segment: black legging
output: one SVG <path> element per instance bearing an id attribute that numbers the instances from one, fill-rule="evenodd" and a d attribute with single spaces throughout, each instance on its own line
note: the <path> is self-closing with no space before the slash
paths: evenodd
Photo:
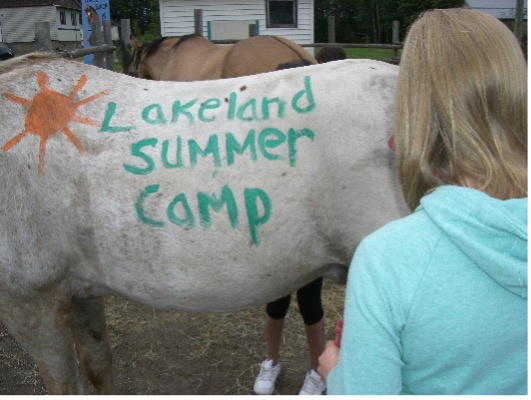
<path id="1" fill-rule="evenodd" d="M 299 310 L 305 325 L 312 325 L 320 321 L 323 317 L 324 313 L 321 302 L 321 291 L 323 279 L 322 277 L 316 279 L 298 290 L 297 293 L 297 301 L 299 306 Z M 287 296 L 266 304 L 266 312 L 269 317 L 273 319 L 283 319 L 287 313 L 290 303 L 291 295 Z"/>

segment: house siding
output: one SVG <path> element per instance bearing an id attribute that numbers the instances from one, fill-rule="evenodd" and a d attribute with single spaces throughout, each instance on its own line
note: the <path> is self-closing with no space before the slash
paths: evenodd
<path id="1" fill-rule="evenodd" d="M 2 38 L 5 43 L 16 43 L 33 42 L 35 39 L 35 23 L 40 22 L 49 22 L 50 26 L 50 32 L 52 40 L 57 40 L 56 11 L 55 6 L 45 6 L 41 7 L 26 7 L 8 8 L 0 9 L 0 23 L 2 31 Z"/>
<path id="2" fill-rule="evenodd" d="M 2 41 L 5 43 L 27 43 L 35 41 L 35 24 L 39 22 L 48 22 L 50 25 L 50 36 L 52 41 L 60 41 L 65 42 L 72 41 L 79 42 L 81 39 L 80 27 L 73 27 L 71 21 L 71 13 L 76 11 L 64 9 L 59 10 L 66 12 L 66 25 L 61 25 L 58 8 L 54 6 L 42 6 L 38 7 L 24 7 L 0 8 L 0 24 L 2 31 Z"/>
<path id="3" fill-rule="evenodd" d="M 313 10 L 313 0 L 298 0 L 298 28 L 266 28 L 265 0 L 236 0 L 230 1 L 208 0 L 160 0 L 160 8 L 161 34 L 165 36 L 182 36 L 194 32 L 194 9 L 203 9 L 203 36 L 208 37 L 208 21 L 232 20 L 236 21 L 249 20 L 258 20 L 258 34 L 263 35 L 272 35 L 281 36 L 300 44 L 314 43 Z"/>
<path id="4" fill-rule="evenodd" d="M 72 42 L 70 41 L 80 42 L 82 38 L 82 29 L 81 24 L 79 21 L 80 12 L 72 10 L 66 9 L 58 8 L 56 14 L 57 40 L 63 42 Z M 61 25 L 60 20 L 60 12 L 66 12 L 66 25 Z M 75 16 L 75 26 L 72 22 L 72 14 L 76 15 Z"/>

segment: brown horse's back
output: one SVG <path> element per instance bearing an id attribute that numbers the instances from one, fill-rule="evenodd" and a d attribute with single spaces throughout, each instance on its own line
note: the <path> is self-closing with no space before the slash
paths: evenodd
<path id="1" fill-rule="evenodd" d="M 310 64 L 318 63 L 313 56 L 300 46 L 285 38 L 274 36 L 257 36 L 242 40 L 233 45 L 217 45 L 201 36 L 193 35 L 188 35 L 182 37 L 162 38 L 143 48 L 139 53 L 138 73 L 140 78 L 169 81 L 192 81 L 209 80 L 245 76 L 274 71 L 279 64 L 303 60 Z"/>
<path id="2" fill-rule="evenodd" d="M 174 45 L 172 52 L 161 74 L 159 80 L 174 81 L 192 81 L 218 79 L 221 77 L 224 60 L 230 47 L 218 46 L 201 36 L 194 35 L 184 37 Z"/>
<path id="3" fill-rule="evenodd" d="M 221 78 L 229 78 L 250 75 L 267 72 L 274 71 L 279 64 L 301 60 L 303 60 L 311 64 L 316 64 L 317 62 L 314 57 L 303 48 L 290 40 L 276 36 L 256 36 L 238 42 L 231 47 L 224 61 L 222 74 Z"/>

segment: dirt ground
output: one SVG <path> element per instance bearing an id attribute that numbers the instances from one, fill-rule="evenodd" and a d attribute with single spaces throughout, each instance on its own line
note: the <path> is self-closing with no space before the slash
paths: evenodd
<path id="1" fill-rule="evenodd" d="M 127 395 L 136 394 L 235 395 L 251 395 L 254 381 L 265 352 L 263 329 L 264 307 L 260 306 L 245 311 L 223 314 L 195 314 L 155 310 L 116 298 L 108 298 L 106 302 L 107 318 L 113 352 L 113 370 L 118 394 Z M 35 365 L 24 350 L 20 348 L 4 327 L 0 323 L 0 395 L 22 395 L 47 394 Z M 275 394 L 294 395 L 298 393 L 308 367 L 304 329 L 294 297 L 286 321 L 282 354 L 282 371 L 277 381 Z M 323 305 L 325 309 L 326 332 L 327 338 L 333 338 L 335 324 L 342 314 L 345 287 L 325 281 L 323 288 Z M 93 388 L 89 383 L 85 383 L 87 393 L 94 394 Z"/>

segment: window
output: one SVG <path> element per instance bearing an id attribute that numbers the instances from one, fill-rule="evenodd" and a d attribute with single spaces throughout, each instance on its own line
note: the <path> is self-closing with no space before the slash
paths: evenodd
<path id="1" fill-rule="evenodd" d="M 77 15 L 79 16 L 78 17 L 79 25 L 82 26 L 82 17 L 81 13 Z"/>
<path id="2" fill-rule="evenodd" d="M 66 25 L 66 13 L 65 11 L 61 11 L 59 12 L 60 20 L 60 24 L 62 25 Z"/>
<path id="3" fill-rule="evenodd" d="M 266 8 L 267 28 L 297 28 L 297 0 L 266 0 Z"/>

